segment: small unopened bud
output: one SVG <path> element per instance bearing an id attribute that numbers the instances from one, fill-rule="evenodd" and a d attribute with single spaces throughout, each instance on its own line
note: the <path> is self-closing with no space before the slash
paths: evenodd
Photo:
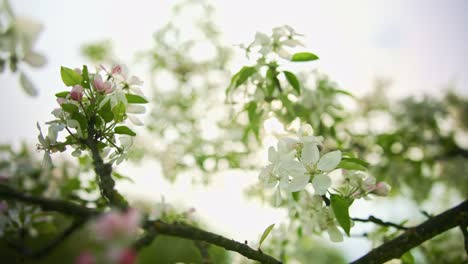
<path id="1" fill-rule="evenodd" d="M 122 70 L 122 69 L 121 65 L 116 65 L 112 68 L 111 73 L 112 75 L 119 74 L 121 74 Z"/>
<path id="2" fill-rule="evenodd" d="M 72 89 L 70 93 L 70 98 L 73 100 L 77 101 L 81 101 L 81 100 L 83 96 L 83 87 L 79 85 L 75 85 Z"/>
<path id="3" fill-rule="evenodd" d="M 391 186 L 384 182 L 378 182 L 375 186 L 374 191 L 373 189 L 372 193 L 379 196 L 387 196 L 391 189 Z"/>
<path id="4" fill-rule="evenodd" d="M 61 105 L 66 102 L 66 99 L 64 98 L 57 98 L 56 100 L 59 105 Z"/>

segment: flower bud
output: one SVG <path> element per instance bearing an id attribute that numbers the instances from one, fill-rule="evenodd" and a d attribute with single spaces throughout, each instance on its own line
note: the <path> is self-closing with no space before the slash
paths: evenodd
<path id="1" fill-rule="evenodd" d="M 93 81 L 94 87 L 96 91 L 108 94 L 112 92 L 112 84 L 108 81 L 104 82 L 102 79 L 101 75 L 97 74 L 96 74 Z"/>
<path id="2" fill-rule="evenodd" d="M 79 85 L 75 85 L 72 89 L 70 93 L 70 98 L 73 100 L 77 101 L 81 101 L 81 100 L 83 96 L 83 87 Z"/>
<path id="3" fill-rule="evenodd" d="M 56 100 L 59 105 L 61 105 L 66 102 L 66 99 L 64 98 L 57 98 Z"/>
<path id="4" fill-rule="evenodd" d="M 121 65 L 116 65 L 112 68 L 111 73 L 113 75 L 120 74 L 122 73 L 122 69 Z"/>
<path id="5" fill-rule="evenodd" d="M 391 186 L 384 182 L 378 182 L 375 186 L 373 191 L 371 192 L 374 194 L 380 196 L 387 196 L 391 189 Z"/>

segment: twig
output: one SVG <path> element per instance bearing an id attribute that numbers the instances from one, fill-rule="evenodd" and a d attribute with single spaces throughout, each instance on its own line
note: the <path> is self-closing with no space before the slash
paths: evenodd
<path id="1" fill-rule="evenodd" d="M 410 228 L 399 236 L 391 240 L 372 250 L 351 264 L 372 264 L 383 263 L 392 259 L 401 257 L 406 252 L 426 241 L 448 230 L 457 226 L 464 225 L 466 226 L 468 222 L 468 200 L 465 200 L 464 202 L 446 211 L 427 220 L 418 226 Z"/>
<path id="2" fill-rule="evenodd" d="M 152 240 L 159 234 L 161 234 L 183 238 L 196 241 L 201 241 L 222 247 L 228 250 L 237 252 L 250 259 L 258 261 L 262 263 L 272 263 L 277 264 L 281 262 L 272 257 L 257 250 L 251 248 L 247 245 L 201 229 L 193 226 L 177 223 L 165 223 L 161 221 L 147 221 L 144 226 L 146 234 L 134 244 L 134 248 L 139 249 L 147 245 L 151 244 Z M 15 200 L 39 206 L 44 210 L 56 211 L 62 213 L 73 216 L 88 217 L 96 216 L 101 213 L 100 211 L 82 206 L 66 201 L 32 196 L 26 195 L 7 186 L 0 184 L 0 198 L 8 200 Z"/>
<path id="3" fill-rule="evenodd" d="M 367 219 L 357 218 L 350 218 L 354 221 L 359 222 L 371 222 L 382 226 L 393 227 L 400 230 L 408 230 L 409 228 L 401 225 L 390 222 L 386 222 L 382 220 L 371 215 Z"/>

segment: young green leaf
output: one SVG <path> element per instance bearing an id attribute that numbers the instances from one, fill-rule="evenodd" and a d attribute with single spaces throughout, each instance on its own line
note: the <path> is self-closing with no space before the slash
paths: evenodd
<path id="1" fill-rule="evenodd" d="M 283 72 L 286 78 L 289 83 L 297 93 L 299 96 L 301 93 L 301 88 L 300 83 L 298 79 L 294 73 L 287 71 L 285 71 Z"/>
<path id="2" fill-rule="evenodd" d="M 28 77 L 22 72 L 21 72 L 19 76 L 19 78 L 21 86 L 26 93 L 30 96 L 37 96 L 38 94 L 38 92 L 34 85 Z"/>
<path id="3" fill-rule="evenodd" d="M 72 69 L 65 67 L 62 66 L 61 69 L 61 76 L 62 80 L 66 86 L 70 86 L 81 85 L 82 83 L 82 76 Z"/>
<path id="4" fill-rule="evenodd" d="M 138 95 L 132 94 L 125 94 L 125 96 L 127 100 L 128 103 L 137 104 L 143 104 L 148 103 L 148 99 L 147 101 L 144 97 Z"/>
<path id="5" fill-rule="evenodd" d="M 61 103 L 61 108 L 66 112 L 71 113 L 69 114 L 77 113 L 79 110 L 78 106 L 75 105 L 70 103 L 63 103 L 62 105 Z"/>
<path id="6" fill-rule="evenodd" d="M 358 170 L 365 171 L 369 165 L 369 163 L 363 160 L 356 158 L 343 158 L 338 166 L 338 168 L 339 168 L 351 170 Z"/>
<path id="7" fill-rule="evenodd" d="M 114 117 L 114 121 L 118 123 L 122 122 L 125 118 L 126 108 L 125 104 L 122 102 L 120 102 L 112 108 L 112 112 Z"/>
<path id="8" fill-rule="evenodd" d="M 349 209 L 350 203 L 348 200 L 341 196 L 336 194 L 332 194 L 330 199 L 331 205 L 331 207 L 340 225 L 348 236 L 350 235 L 351 221 L 350 217 L 349 216 Z"/>
<path id="9" fill-rule="evenodd" d="M 81 86 L 84 88 L 90 88 L 90 82 L 88 69 L 86 65 L 83 65 L 82 72 L 82 79 Z"/>
<path id="10" fill-rule="evenodd" d="M 118 126 L 114 128 L 114 132 L 117 134 L 123 134 L 132 136 L 136 136 L 136 133 L 129 128 L 125 126 Z"/>
<path id="11" fill-rule="evenodd" d="M 275 224 L 272 224 L 266 228 L 261 237 L 259 243 L 259 249 L 266 238 L 267 238 L 273 228 L 274 228 Z"/>
<path id="12" fill-rule="evenodd" d="M 316 55 L 312 53 L 306 52 L 298 52 L 300 53 L 296 53 L 292 56 L 291 61 L 300 62 L 309 61 L 313 61 L 318 59 L 320 58 Z"/>
<path id="13" fill-rule="evenodd" d="M 236 88 L 244 83 L 249 77 L 253 75 L 256 71 L 255 67 L 249 66 L 243 66 L 237 73 L 232 76 L 231 81 L 229 86 L 226 90 L 226 94 L 228 94 L 235 88 Z"/>
<path id="14" fill-rule="evenodd" d="M 239 72 L 239 75 L 236 81 L 235 86 L 237 87 L 243 84 L 249 77 L 253 75 L 256 71 L 255 67 L 244 66 Z"/>
<path id="15" fill-rule="evenodd" d="M 98 110 L 98 114 L 102 117 L 105 122 L 107 123 L 111 122 L 114 118 L 113 111 L 112 113 L 110 102 L 108 101 L 102 108 Z"/>
<path id="16" fill-rule="evenodd" d="M 66 96 L 71 92 L 67 91 L 63 91 L 63 92 L 56 93 L 55 96 L 59 98 L 66 98 Z"/>

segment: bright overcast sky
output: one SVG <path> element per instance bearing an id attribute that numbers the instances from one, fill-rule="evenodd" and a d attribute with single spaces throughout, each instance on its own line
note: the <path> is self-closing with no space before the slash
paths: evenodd
<path id="1" fill-rule="evenodd" d="M 268 1 L 238 0 L 234 1 L 214 1 L 217 12 L 218 23 L 226 43 L 235 44 L 249 42 L 257 31 L 269 32 L 272 27 L 288 24 L 304 35 L 307 48 L 322 58 L 314 65 L 344 88 L 359 95 L 370 89 L 376 77 L 392 78 L 395 82 L 390 92 L 397 97 L 407 94 L 434 93 L 452 83 L 460 93 L 468 94 L 468 63 L 466 50 L 468 46 L 467 15 L 468 2 L 463 0 L 433 1 L 424 0 L 418 1 L 381 1 L 377 0 L 361 1 L 314 1 L 310 0 Z M 2 129 L 0 143 L 15 142 L 25 139 L 32 141 L 36 136 L 35 121 L 46 121 L 55 103 L 53 94 L 62 89 L 59 71 L 60 65 L 74 67 L 85 63 L 79 54 L 79 47 L 84 43 L 105 39 L 112 39 L 116 53 L 129 64 L 133 61 L 135 53 L 151 46 L 152 33 L 167 22 L 172 1 L 81 0 L 77 1 L 49 0 L 15 0 L 11 3 L 16 14 L 31 17 L 46 26 L 36 46 L 48 59 L 48 65 L 43 69 L 30 71 L 30 75 L 40 90 L 39 98 L 28 98 L 19 88 L 16 76 L 1 74 L 0 81 L 3 92 L 0 105 Z M 171 196 L 182 198 L 181 193 L 191 193 L 192 205 L 198 208 L 201 214 L 208 214 L 215 227 L 242 240 L 252 239 L 273 221 L 280 218 L 280 214 L 245 203 L 238 190 L 232 190 L 231 176 L 207 191 L 186 186 L 172 187 L 157 178 L 158 171 L 152 173 L 151 178 L 140 177 L 133 189 L 150 193 L 163 192 L 168 200 L 174 200 Z M 233 198 L 225 203 L 235 209 L 226 213 L 212 204 L 213 198 L 223 196 L 227 191 Z M 253 220 L 243 217 L 241 222 L 237 216 L 254 213 L 258 216 Z M 346 253 L 351 258 L 361 254 L 368 248 Z M 149 173 L 143 168 L 139 168 L 140 175 Z M 155 190 L 148 186 L 158 186 Z M 253 227 L 245 229 L 245 224 Z"/>

